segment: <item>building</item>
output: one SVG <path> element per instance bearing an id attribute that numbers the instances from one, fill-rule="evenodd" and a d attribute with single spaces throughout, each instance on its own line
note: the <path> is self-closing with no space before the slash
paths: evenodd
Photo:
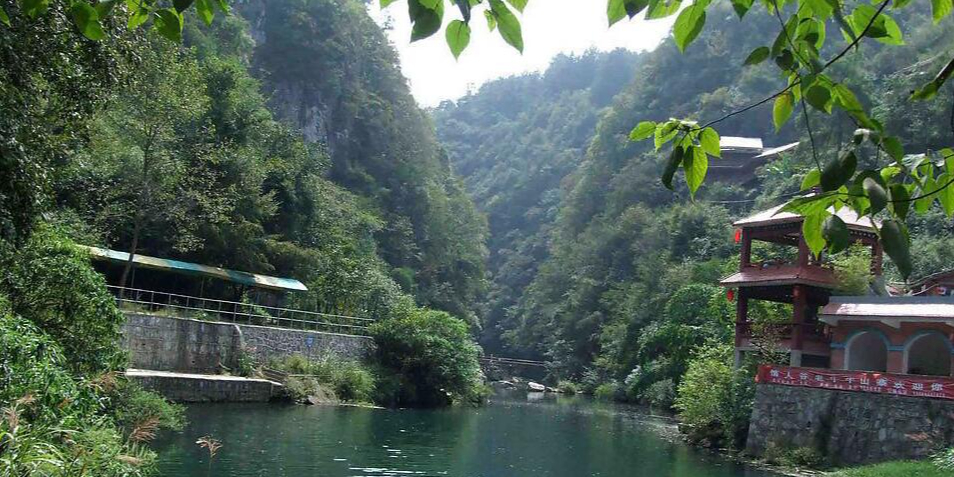
<path id="1" fill-rule="evenodd" d="M 791 366 L 930 376 L 952 376 L 954 369 L 954 297 L 950 297 L 954 284 L 954 271 L 935 274 L 917 282 L 911 287 L 913 296 L 832 296 L 837 287 L 834 271 L 825 261 L 824 255 L 812 257 L 801 233 L 802 217 L 792 213 L 779 213 L 779 206 L 735 222 L 737 240 L 741 246 L 739 271 L 721 280 L 736 301 L 735 343 L 737 360 L 745 353 L 753 350 L 753 328 L 749 318 L 750 303 L 753 299 L 792 304 L 792 318 L 790 322 L 774 324 L 778 348 L 788 352 Z M 882 273 L 882 250 L 871 221 L 845 208 L 836 213 L 848 226 L 852 238 L 872 249 L 872 274 L 879 278 Z M 788 260 L 755 261 L 751 249 L 756 241 L 795 249 Z"/>
<path id="2" fill-rule="evenodd" d="M 937 376 L 951 376 L 954 356 L 954 299 L 941 296 L 918 296 L 884 297 L 866 296 L 862 297 L 833 297 L 819 313 L 819 320 L 830 328 L 831 369 Z"/>
<path id="3" fill-rule="evenodd" d="M 765 148 L 760 138 L 722 136 L 720 140 L 721 159 L 717 161 L 710 161 L 707 176 L 710 181 L 728 182 L 744 185 L 756 180 L 755 170 L 759 167 L 775 159 L 782 153 L 793 149 L 800 143 L 796 142 L 777 147 Z"/>
<path id="4" fill-rule="evenodd" d="M 780 211 L 782 205 L 756 214 L 733 223 L 737 228 L 736 239 L 741 245 L 739 272 L 721 280 L 721 285 L 730 289 L 736 302 L 735 343 L 737 362 L 743 354 L 754 349 L 752 325 L 749 319 L 749 304 L 753 299 L 793 305 L 791 322 L 772 324 L 778 339 L 778 347 L 788 352 L 792 366 L 829 367 L 831 348 L 825 325 L 818 320 L 817 310 L 828 303 L 833 291 L 837 286 L 833 269 L 824 262 L 824 257 L 813 257 L 801 233 L 802 216 Z M 860 218 L 845 207 L 836 214 L 846 223 L 853 239 L 872 248 L 872 272 L 881 276 L 882 250 L 870 219 Z M 753 260 L 753 242 L 773 243 L 787 259 Z"/>

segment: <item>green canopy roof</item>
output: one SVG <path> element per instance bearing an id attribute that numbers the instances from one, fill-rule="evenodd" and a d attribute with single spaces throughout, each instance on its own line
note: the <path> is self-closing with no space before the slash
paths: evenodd
<path id="1" fill-rule="evenodd" d="M 134 254 L 133 262 L 137 267 L 147 268 L 185 274 L 215 278 L 259 288 L 283 291 L 307 291 L 307 287 L 299 281 L 291 278 L 283 278 L 232 270 L 211 266 L 138 254 Z M 94 259 L 102 260 L 116 263 L 126 263 L 129 259 L 129 253 L 96 247 L 81 246 L 89 251 Z"/>

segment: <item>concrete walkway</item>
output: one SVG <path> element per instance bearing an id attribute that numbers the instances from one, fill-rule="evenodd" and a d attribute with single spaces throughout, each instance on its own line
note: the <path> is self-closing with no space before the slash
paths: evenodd
<path id="1" fill-rule="evenodd" d="M 267 402 L 279 393 L 283 386 L 279 383 L 270 380 L 235 376 L 195 374 L 136 369 L 127 369 L 126 376 L 146 388 L 154 391 L 173 401 L 182 402 Z"/>

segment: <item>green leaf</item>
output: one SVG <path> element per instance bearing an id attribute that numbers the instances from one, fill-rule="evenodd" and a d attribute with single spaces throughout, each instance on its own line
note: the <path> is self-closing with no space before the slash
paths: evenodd
<path id="1" fill-rule="evenodd" d="M 882 210 L 887 206 L 888 200 L 887 192 L 878 181 L 870 177 L 864 179 L 862 184 L 866 196 L 869 200 L 871 209 L 870 212 L 872 215 L 876 214 Z"/>
<path id="2" fill-rule="evenodd" d="M 788 212 L 804 216 L 823 213 L 837 201 L 837 197 L 835 192 L 824 192 L 820 194 L 816 194 L 795 198 L 786 203 L 777 213 Z"/>
<path id="3" fill-rule="evenodd" d="M 945 16 L 949 15 L 954 8 L 954 4 L 952 4 L 952 0 L 931 0 L 933 19 L 935 24 L 941 21 Z"/>
<path id="4" fill-rule="evenodd" d="M 99 1 L 94 7 L 96 9 L 99 19 L 103 19 L 107 17 L 111 12 L 117 3 L 117 0 L 107 0 L 103 1 Z"/>
<path id="5" fill-rule="evenodd" d="M 682 11 L 678 16 L 673 27 L 673 33 L 676 44 L 680 51 L 684 52 L 686 48 L 699 34 L 704 26 L 706 17 L 705 7 L 705 3 L 697 1 Z"/>
<path id="6" fill-rule="evenodd" d="M 73 3 L 69 10 L 76 26 L 85 37 L 91 40 L 97 41 L 104 38 L 105 34 L 99 22 L 98 14 L 94 7 L 84 0 L 80 0 Z"/>
<path id="7" fill-rule="evenodd" d="M 708 166 L 708 159 L 706 154 L 701 147 L 695 146 L 691 146 L 684 159 L 683 164 L 685 171 L 685 178 L 692 198 L 703 182 L 707 172 Z"/>
<path id="8" fill-rule="evenodd" d="M 868 37 L 873 38 L 884 43 L 898 45 L 903 44 L 903 38 L 899 27 L 893 19 L 883 12 L 879 14 L 877 9 L 871 5 L 862 3 L 855 8 L 849 20 L 856 35 L 861 35 L 862 31 Z"/>
<path id="9" fill-rule="evenodd" d="M 144 8 L 138 8 L 133 11 L 128 20 L 127 25 L 131 30 L 137 28 L 144 23 L 149 19 L 149 11 Z"/>
<path id="10" fill-rule="evenodd" d="M 8 27 L 12 26 L 11 25 L 9 17 L 5 11 L 1 6 L 0 9 L 0 23 L 2 23 Z"/>
<path id="11" fill-rule="evenodd" d="M 917 212 L 923 214 L 929 210 L 935 199 L 937 194 L 934 194 L 938 187 L 938 185 L 932 176 L 929 175 L 925 177 L 917 195 L 919 198 L 915 200 L 914 207 Z"/>
<path id="12" fill-rule="evenodd" d="M 896 183 L 889 186 L 890 193 L 891 207 L 895 215 L 902 220 L 905 220 L 910 206 L 910 195 L 905 185 Z"/>
<path id="13" fill-rule="evenodd" d="M 851 90 L 843 84 L 834 84 L 832 90 L 833 96 L 843 109 L 849 112 L 863 112 L 863 108 L 860 102 Z"/>
<path id="14" fill-rule="evenodd" d="M 791 91 L 787 91 L 775 99 L 773 110 L 773 119 L 776 131 L 780 130 L 783 125 L 789 120 L 794 108 L 794 97 Z"/>
<path id="15" fill-rule="evenodd" d="M 815 84 L 806 91 L 804 96 L 807 103 L 819 110 L 829 114 L 831 113 L 831 92 L 828 87 L 820 84 Z"/>
<path id="16" fill-rule="evenodd" d="M 679 12 L 681 4 L 681 0 L 650 0 L 649 9 L 646 15 L 646 19 L 658 19 L 667 17 Z"/>
<path id="17" fill-rule="evenodd" d="M 707 127 L 701 132 L 699 137 L 702 150 L 706 153 L 714 157 L 721 157 L 720 138 L 719 134 L 711 127 Z"/>
<path id="18" fill-rule="evenodd" d="M 493 14 L 490 10 L 484 10 L 484 14 L 487 21 L 488 28 L 491 32 L 495 30 L 497 25 L 497 21 Z"/>
<path id="19" fill-rule="evenodd" d="M 677 144 L 672 149 L 672 151 L 668 159 L 661 179 L 664 186 L 673 191 L 672 180 L 675 173 L 683 161 L 684 151 L 682 147 Z"/>
<path id="20" fill-rule="evenodd" d="M 943 189 L 938 195 L 938 199 L 948 217 L 954 216 L 954 185 L 951 185 L 951 181 L 954 180 L 954 176 L 950 173 L 946 173 L 939 176 L 938 181 L 939 187 L 943 187 Z"/>
<path id="21" fill-rule="evenodd" d="M 951 59 L 942 70 L 937 73 L 934 79 L 912 93 L 911 99 L 916 100 L 924 100 L 933 98 L 941 87 L 954 72 L 954 59 Z"/>
<path id="22" fill-rule="evenodd" d="M 194 0 L 173 0 L 173 5 L 176 11 L 180 13 L 185 12 L 192 4 Z"/>
<path id="23" fill-rule="evenodd" d="M 910 275 L 912 268 L 910 253 L 910 242 L 906 227 L 902 222 L 894 219 L 890 219 L 883 222 L 880 232 L 881 240 L 884 250 L 898 269 L 904 279 L 907 279 Z"/>
<path id="24" fill-rule="evenodd" d="M 409 16 L 413 24 L 411 35 L 411 42 L 417 41 L 431 36 L 439 30 L 442 24 L 443 12 L 443 0 L 438 1 L 434 6 L 436 8 L 429 8 L 422 4 L 420 0 L 408 0 Z"/>
<path id="25" fill-rule="evenodd" d="M 443 0 L 419 0 L 421 5 L 426 8 L 432 10 L 436 10 L 438 7 L 438 3 L 443 4 Z"/>
<path id="26" fill-rule="evenodd" d="M 812 254 L 816 256 L 825 248 L 825 238 L 823 232 L 823 226 L 826 219 L 831 214 L 825 210 L 807 215 L 803 214 L 804 218 L 802 225 L 802 234 Z"/>
<path id="27" fill-rule="evenodd" d="M 497 22 L 499 32 L 502 38 L 509 44 L 520 52 L 523 53 L 523 43 L 521 26 L 519 21 L 516 17 L 506 6 L 502 0 L 490 0 L 490 5 Z"/>
<path id="28" fill-rule="evenodd" d="M 528 2 L 528 0 L 507 0 L 510 5 L 514 7 L 513 8 L 522 13 L 524 10 Z"/>
<path id="29" fill-rule="evenodd" d="M 835 191 L 845 184 L 854 174 L 857 164 L 857 158 L 853 152 L 849 151 L 838 158 L 832 160 L 826 165 L 821 174 L 820 181 L 823 191 Z"/>
<path id="30" fill-rule="evenodd" d="M 212 0 L 196 0 L 196 12 L 199 17 L 207 26 L 211 25 L 215 14 L 213 5 Z"/>
<path id="31" fill-rule="evenodd" d="M 382 9 L 387 7 L 396 1 L 397 0 L 380 0 L 379 4 Z"/>
<path id="32" fill-rule="evenodd" d="M 753 4 L 755 0 L 732 0 L 732 5 L 734 10 L 741 20 L 749 10 Z"/>
<path id="33" fill-rule="evenodd" d="M 32 19 L 36 19 L 37 17 L 46 13 L 49 7 L 49 0 L 21 0 L 20 5 L 22 11 Z"/>
<path id="34" fill-rule="evenodd" d="M 760 63 L 764 61 L 769 57 L 770 53 L 770 49 L 764 45 L 753 50 L 744 61 L 744 66 L 755 65 Z"/>
<path id="35" fill-rule="evenodd" d="M 897 161 L 901 161 L 904 156 L 904 150 L 903 146 L 900 141 L 897 137 L 887 136 L 883 138 L 882 143 L 885 150 L 893 159 Z"/>
<path id="36" fill-rule="evenodd" d="M 820 184 L 821 171 L 817 169 L 812 169 L 807 173 L 802 182 L 800 188 L 802 191 L 810 189 Z"/>
<path id="37" fill-rule="evenodd" d="M 228 0 L 216 0 L 216 4 L 223 13 L 227 15 L 230 14 L 230 7 L 228 3 Z"/>
<path id="38" fill-rule="evenodd" d="M 164 37 L 172 41 L 181 42 L 182 21 L 181 17 L 174 9 L 166 8 L 157 11 L 154 23 L 154 28 Z"/>
<path id="39" fill-rule="evenodd" d="M 677 125 L 672 122 L 668 122 L 656 128 L 654 136 L 654 144 L 657 151 L 661 148 L 661 146 L 673 139 L 678 133 Z"/>
<path id="40" fill-rule="evenodd" d="M 848 248 L 851 242 L 849 231 L 844 221 L 836 215 L 831 215 L 825 219 L 822 230 L 824 238 L 828 244 L 831 253 L 837 253 Z"/>
<path id="41" fill-rule="evenodd" d="M 640 141 L 648 138 L 654 134 L 656 127 L 656 123 L 652 121 L 642 121 L 630 132 L 629 139 L 632 141 Z"/>
<path id="42" fill-rule="evenodd" d="M 648 6 L 650 0 L 609 0 L 607 6 L 607 16 L 610 27 L 625 17 L 632 18 Z"/>
<path id="43" fill-rule="evenodd" d="M 445 34 L 447 43 L 456 60 L 468 45 L 470 41 L 471 30 L 467 24 L 460 20 L 454 20 L 447 26 Z"/>

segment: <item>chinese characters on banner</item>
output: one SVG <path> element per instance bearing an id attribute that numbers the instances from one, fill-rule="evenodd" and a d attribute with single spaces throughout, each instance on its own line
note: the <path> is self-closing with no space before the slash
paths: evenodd
<path id="1" fill-rule="evenodd" d="M 761 365 L 755 382 L 762 383 L 806 387 L 813 387 L 849 391 L 867 392 L 954 400 L 954 379 L 943 377 L 904 375 L 857 371 L 849 371 L 792 367 L 769 365 Z"/>

